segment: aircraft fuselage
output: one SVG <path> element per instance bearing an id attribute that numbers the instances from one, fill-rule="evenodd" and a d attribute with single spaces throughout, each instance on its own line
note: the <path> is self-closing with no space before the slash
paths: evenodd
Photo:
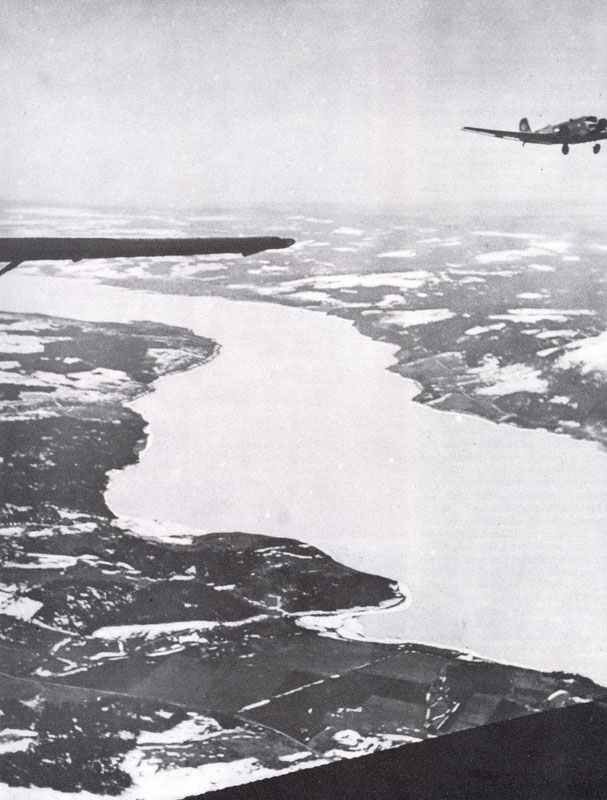
<path id="1" fill-rule="evenodd" d="M 605 120 L 592 116 L 583 116 L 553 125 L 546 126 L 534 132 L 546 138 L 543 142 L 539 139 L 532 143 L 558 144 L 574 144 L 598 141 L 607 139 L 607 125 Z"/>

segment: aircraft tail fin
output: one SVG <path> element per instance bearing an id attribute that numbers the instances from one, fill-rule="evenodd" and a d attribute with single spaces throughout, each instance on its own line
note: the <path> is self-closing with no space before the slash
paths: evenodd
<path id="1" fill-rule="evenodd" d="M 527 133 L 527 132 L 531 132 L 531 130 L 528 119 L 525 117 L 520 120 L 519 125 L 519 131 Z"/>

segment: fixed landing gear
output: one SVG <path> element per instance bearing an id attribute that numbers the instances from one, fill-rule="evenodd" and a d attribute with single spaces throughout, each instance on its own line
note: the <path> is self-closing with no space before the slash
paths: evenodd
<path id="1" fill-rule="evenodd" d="M 600 152 L 601 146 L 600 144 L 596 143 L 593 147 L 593 152 L 594 154 L 598 154 Z"/>
<path id="2" fill-rule="evenodd" d="M 563 155 L 567 155 L 569 152 L 569 145 L 565 143 L 565 144 L 562 145 L 561 151 Z"/>

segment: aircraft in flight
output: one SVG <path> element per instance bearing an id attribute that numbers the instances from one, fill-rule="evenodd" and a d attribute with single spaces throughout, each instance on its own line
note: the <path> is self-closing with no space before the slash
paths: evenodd
<path id="1" fill-rule="evenodd" d="M 239 254 L 247 256 L 270 249 L 280 249 L 289 247 L 294 244 L 294 240 L 272 236 L 255 237 L 193 238 L 140 239 L 86 238 L 77 237 L 73 238 L 46 237 L 32 238 L 25 237 L 0 238 L 0 264 L 5 261 L 6 265 L 0 268 L 0 276 L 10 271 L 23 262 L 42 260 L 70 260 L 74 262 L 89 259 L 206 255 L 211 254 Z"/>
<path id="2" fill-rule="evenodd" d="M 566 156 L 569 152 L 570 145 L 593 142 L 593 153 L 598 153 L 601 148 L 599 140 L 607 139 L 607 118 L 599 118 L 593 115 L 580 117 L 556 124 L 547 126 L 532 132 L 527 118 L 520 119 L 518 131 L 499 130 L 468 126 L 463 127 L 462 130 L 493 136 L 497 138 L 506 138 L 521 141 L 523 145 L 528 143 L 537 144 L 556 144 L 561 145 L 561 152 Z"/>

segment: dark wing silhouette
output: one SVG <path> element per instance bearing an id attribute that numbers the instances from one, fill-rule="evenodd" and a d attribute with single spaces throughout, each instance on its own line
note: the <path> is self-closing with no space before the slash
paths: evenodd
<path id="1" fill-rule="evenodd" d="M 476 127 L 466 126 L 461 129 L 463 130 L 491 136 L 498 138 L 505 138 L 517 140 L 526 143 L 555 143 L 559 140 L 552 135 L 547 133 L 537 133 L 521 131 L 508 131 L 482 128 Z"/>
<path id="2" fill-rule="evenodd" d="M 271 237 L 181 238 L 157 239 L 71 238 L 42 237 L 38 238 L 17 237 L 13 238 L 0 238 L 0 262 L 8 262 L 0 271 L 1 276 L 25 261 L 48 260 L 71 260 L 75 262 L 85 259 L 128 257 L 181 256 L 219 254 L 239 254 L 246 256 L 266 250 L 287 248 L 294 244 L 294 239 Z"/>

